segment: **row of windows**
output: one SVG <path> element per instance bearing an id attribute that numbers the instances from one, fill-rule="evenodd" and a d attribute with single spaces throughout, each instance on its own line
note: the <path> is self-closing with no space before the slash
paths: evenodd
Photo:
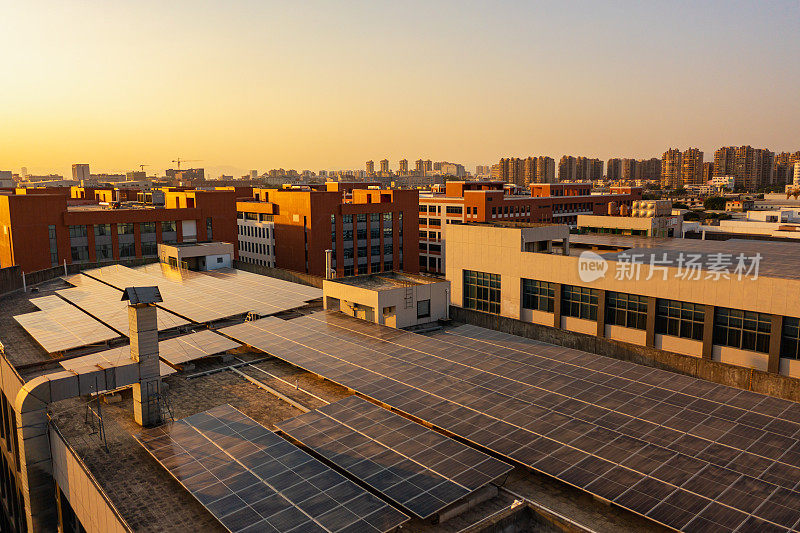
<path id="1" fill-rule="evenodd" d="M 96 261 L 113 260 L 113 246 L 107 243 L 105 244 L 96 244 L 95 249 Z M 90 259 L 88 246 L 84 245 L 82 246 L 71 246 L 71 256 L 72 262 L 86 262 Z M 120 258 L 129 258 L 136 257 L 135 243 L 119 243 Z M 158 243 L 154 241 L 143 241 L 141 245 L 142 256 L 156 256 Z"/>
<path id="2" fill-rule="evenodd" d="M 259 227 L 251 226 L 239 225 L 237 229 L 238 229 L 238 234 L 240 235 L 258 238 L 266 239 L 270 238 L 270 229 L 267 227 Z"/>
<path id="3" fill-rule="evenodd" d="M 86 238 L 88 233 L 86 225 L 70 225 L 68 228 L 70 238 Z M 135 231 L 135 223 L 117 223 L 117 235 L 133 235 Z M 112 236 L 111 224 L 98 224 L 94 225 L 94 236 Z M 157 222 L 141 222 L 139 231 L 143 234 L 155 234 L 157 231 Z M 176 221 L 161 221 L 162 232 L 177 232 L 177 225 Z M 56 226 L 50 226 L 54 231 Z M 55 237 L 51 235 L 51 239 Z"/>
<path id="4" fill-rule="evenodd" d="M 239 250 L 243 252 L 265 255 L 270 255 L 271 251 L 270 245 L 259 243 L 247 241 L 239 241 Z"/>
<path id="5" fill-rule="evenodd" d="M 246 263 L 255 264 L 268 267 L 273 267 L 272 262 L 264 259 L 253 258 L 247 257 L 241 257 L 240 260 Z"/>
<path id="6" fill-rule="evenodd" d="M 381 262 L 377 261 L 367 265 L 367 263 L 358 265 L 357 270 L 354 265 L 344 265 L 343 270 L 344 276 L 352 276 L 357 273 L 361 275 L 369 273 L 368 267 L 371 267 L 371 272 L 376 273 L 381 271 Z M 390 272 L 393 270 L 393 262 L 390 260 L 384 260 L 383 265 L 383 271 Z"/>

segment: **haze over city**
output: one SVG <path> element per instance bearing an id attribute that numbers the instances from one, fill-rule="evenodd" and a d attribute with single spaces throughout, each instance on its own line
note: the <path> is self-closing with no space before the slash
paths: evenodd
<path id="1" fill-rule="evenodd" d="M 593 157 L 657 157 L 670 146 L 699 146 L 708 161 L 718 146 L 748 144 L 781 152 L 799 146 L 800 40 L 797 35 L 799 2 L 603 2 L 357 2 L 44 2 L 6 2 L 0 18 L 0 67 L 5 81 L 0 88 L 0 167 L 67 175 L 73 162 L 86 160 L 103 172 L 123 172 L 147 162 L 153 172 L 163 172 L 177 156 L 202 160 L 208 174 L 239 174 L 253 168 L 341 169 L 362 168 L 365 159 L 437 159 L 458 161 L 470 167 L 518 154 L 583 154 Z"/>

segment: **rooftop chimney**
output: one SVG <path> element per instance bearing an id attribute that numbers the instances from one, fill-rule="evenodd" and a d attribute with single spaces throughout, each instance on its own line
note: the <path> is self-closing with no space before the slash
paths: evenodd
<path id="1" fill-rule="evenodd" d="M 160 397 L 161 385 L 158 338 L 157 309 L 155 303 L 163 301 L 157 287 L 130 287 L 125 289 L 122 300 L 128 301 L 129 331 L 131 360 L 139 363 L 139 382 L 133 385 L 134 416 L 137 423 L 146 427 L 158 424 L 161 420 Z"/>

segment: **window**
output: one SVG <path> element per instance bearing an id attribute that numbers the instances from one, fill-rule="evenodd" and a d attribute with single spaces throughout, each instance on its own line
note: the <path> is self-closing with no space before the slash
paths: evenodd
<path id="1" fill-rule="evenodd" d="M 434 227 L 440 227 L 441 225 L 441 219 L 435 219 L 431 218 L 428 222 L 428 225 Z"/>
<path id="2" fill-rule="evenodd" d="M 462 214 L 462 207 L 460 206 L 447 206 L 446 209 L 446 214 Z"/>
<path id="3" fill-rule="evenodd" d="M 385 260 L 384 263 L 384 271 L 392 271 L 393 269 L 393 262 L 390 260 Z"/>
<path id="4" fill-rule="evenodd" d="M 419 204 L 419 212 L 422 213 L 426 213 L 428 212 L 428 208 L 427 205 L 425 205 L 421 204 L 420 206 Z"/>
<path id="5" fill-rule="evenodd" d="M 420 218 L 419 220 L 419 224 L 422 225 L 427 225 L 428 223 L 428 219 L 424 218 Z"/>
<path id="6" fill-rule="evenodd" d="M 800 359 L 800 318 L 784 317 L 783 322 L 783 327 L 781 339 L 780 357 L 795 359 Z"/>
<path id="7" fill-rule="evenodd" d="M 379 244 L 375 245 L 371 245 L 371 255 L 376 256 L 382 255 L 381 254 L 381 248 Z"/>
<path id="8" fill-rule="evenodd" d="M 366 228 L 358 228 L 357 231 L 357 239 L 361 241 L 362 240 L 366 240 L 367 236 L 367 232 Z"/>
<path id="9" fill-rule="evenodd" d="M 367 218 L 365 213 L 361 213 L 356 215 L 357 217 L 357 223 L 366 222 Z"/>
<path id="10" fill-rule="evenodd" d="M 94 230 L 95 236 L 111 236 L 111 224 L 98 224 L 94 226 Z"/>
<path id="11" fill-rule="evenodd" d="M 500 298 L 501 284 L 500 275 L 475 271 L 463 270 L 463 307 L 492 313 L 499 314 L 500 310 Z"/>
<path id="12" fill-rule="evenodd" d="M 371 272 L 374 273 L 380 272 L 380 265 L 381 265 L 380 261 L 376 262 L 372 262 L 371 265 Z"/>
<path id="13" fill-rule="evenodd" d="M 96 244 L 96 260 L 99 261 L 109 260 L 113 259 L 113 253 L 111 244 Z"/>
<path id="14" fill-rule="evenodd" d="M 141 233 L 144 234 L 152 233 L 156 233 L 156 223 L 154 222 L 143 222 L 141 225 Z"/>
<path id="15" fill-rule="evenodd" d="M 69 234 L 70 238 L 76 238 L 87 237 L 87 227 L 84 225 L 69 225 Z"/>
<path id="16" fill-rule="evenodd" d="M 57 242 L 56 229 L 55 225 L 49 225 L 48 228 L 49 244 L 51 264 L 52 266 L 56 266 L 58 263 L 58 255 Z"/>
<path id="17" fill-rule="evenodd" d="M 769 314 L 723 308 L 717 308 L 715 312 L 714 327 L 714 344 L 747 350 L 768 353 L 769 349 L 771 326 L 771 318 Z"/>
<path id="18" fill-rule="evenodd" d="M 609 324 L 644 330 L 646 329 L 647 313 L 647 298 L 644 296 L 609 291 L 606 295 L 606 323 Z"/>
<path id="19" fill-rule="evenodd" d="M 553 312 L 554 308 L 555 283 L 527 279 L 522 278 L 522 307 L 526 309 L 541 310 L 539 311 Z"/>
<path id="20" fill-rule="evenodd" d="M 668 335 L 702 341 L 705 315 L 704 305 L 671 300 L 657 299 L 656 312 L 655 333 Z"/>
<path id="21" fill-rule="evenodd" d="M 223 258 L 221 257 L 217 257 L 216 260 L 217 263 L 220 264 L 218 263 L 223 263 Z"/>
<path id="22" fill-rule="evenodd" d="M 359 265 L 358 266 L 358 273 L 359 275 L 368 273 L 368 265 L 366 264 L 361 264 Z"/>
<path id="23" fill-rule="evenodd" d="M 73 262 L 77 262 L 86 261 L 89 259 L 88 246 L 71 246 L 71 257 Z"/>
<path id="24" fill-rule="evenodd" d="M 209 241 L 213 240 L 213 224 L 212 219 L 211 217 L 207 217 L 206 222 L 206 228 L 207 240 L 210 240 Z"/>
<path id="25" fill-rule="evenodd" d="M 439 244 L 430 244 L 429 247 L 429 252 L 441 253 L 441 245 Z"/>
<path id="26" fill-rule="evenodd" d="M 157 255 L 157 243 L 154 241 L 144 241 L 141 243 L 142 253 L 143 256 L 150 256 Z"/>
<path id="27" fill-rule="evenodd" d="M 366 257 L 367 255 L 367 246 L 359 246 L 358 249 L 357 254 L 359 257 L 360 258 Z"/>
<path id="28" fill-rule="evenodd" d="M 427 238 L 427 232 L 425 231 L 420 231 L 419 234 L 419 238 L 422 240 L 426 240 Z"/>
<path id="29" fill-rule="evenodd" d="M 430 318 L 430 299 L 427 300 L 421 300 L 417 302 L 417 319 L 424 318 Z"/>
<path id="30" fill-rule="evenodd" d="M 385 255 L 389 255 L 393 253 L 393 244 L 390 242 L 386 242 L 384 245 L 384 253 Z"/>
<path id="31" fill-rule="evenodd" d="M 134 223 L 117 223 L 117 229 L 118 235 L 134 235 Z"/>
<path id="32" fill-rule="evenodd" d="M 380 220 L 380 213 L 371 213 L 370 216 L 370 221 L 373 222 L 379 222 Z"/>
<path id="33" fill-rule="evenodd" d="M 120 253 L 120 259 L 124 258 L 135 257 L 135 247 L 134 243 L 120 243 L 119 247 Z"/>
<path id="34" fill-rule="evenodd" d="M 596 320 L 597 312 L 598 290 L 584 287 L 568 285 L 562 285 L 562 305 L 561 312 L 563 316 L 573 317 L 590 320 Z"/>

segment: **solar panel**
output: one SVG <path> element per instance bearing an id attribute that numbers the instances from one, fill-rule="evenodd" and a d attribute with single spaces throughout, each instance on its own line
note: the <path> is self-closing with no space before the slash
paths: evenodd
<path id="1" fill-rule="evenodd" d="M 476 443 L 676 529 L 702 527 L 712 522 L 717 531 L 733 530 L 728 525 L 738 514 L 711 512 L 719 506 L 745 514 L 740 524 L 763 520 L 774 526 L 794 528 L 800 520 L 800 493 L 796 491 L 800 478 L 796 459 L 800 449 L 795 418 L 798 404 L 556 346 L 535 345 L 536 355 L 503 348 L 495 343 L 478 349 L 355 320 L 339 313 L 322 312 L 287 321 L 271 318 L 232 327 L 228 335 Z M 751 500 L 746 503 L 733 492 L 737 483 L 752 487 Z M 670 494 L 665 498 L 645 498 L 644 482 Z M 786 503 L 776 511 L 768 505 L 778 492 Z M 724 481 L 720 484 L 709 483 L 711 474 Z"/>
<path id="2" fill-rule="evenodd" d="M 351 396 L 278 424 L 279 429 L 315 452 L 367 484 L 421 519 L 426 519 L 512 470 L 512 466 L 355 396 Z"/>
<path id="3" fill-rule="evenodd" d="M 210 330 L 203 330 L 198 332 L 165 340 L 159 342 L 159 356 L 169 364 L 175 366 L 240 347 L 240 344 Z"/>
<path id="4" fill-rule="evenodd" d="M 326 532 L 369 533 L 389 531 L 408 521 L 408 517 L 321 463 L 229 405 L 224 405 L 151 430 L 146 430 L 137 438 L 144 448 L 231 532 L 251 532 L 272 531 L 302 533 Z"/>
<path id="5" fill-rule="evenodd" d="M 76 288 L 64 289 L 55 292 L 61 297 L 122 334 L 128 337 L 129 331 L 128 303 L 120 300 L 122 291 L 84 275 L 75 275 L 64 279 Z M 161 331 L 185 325 L 189 323 L 188 321 L 160 308 L 157 312 L 158 328 Z"/>
<path id="6" fill-rule="evenodd" d="M 231 269 L 224 269 L 208 272 L 177 271 L 161 263 L 133 269 L 116 265 L 85 271 L 84 274 L 109 284 L 121 290 L 130 285 L 157 285 L 164 301 L 158 306 L 196 322 L 201 323 L 250 312 L 266 315 L 302 306 L 309 300 L 322 297 L 321 289 Z"/>
<path id="7" fill-rule="evenodd" d="M 53 295 L 30 300 L 38 307 L 40 311 L 14 316 L 15 320 L 49 353 L 53 353 L 107 341 L 120 337 L 118 333 L 102 324 L 76 307 L 62 300 L 58 296 Z"/>
<path id="8" fill-rule="evenodd" d="M 78 372 L 89 367 L 105 369 L 133 363 L 130 354 L 130 346 L 123 346 L 108 350 L 60 361 L 60 365 L 66 370 L 70 370 Z M 160 361 L 160 374 L 162 377 L 176 373 L 175 369 Z"/>

